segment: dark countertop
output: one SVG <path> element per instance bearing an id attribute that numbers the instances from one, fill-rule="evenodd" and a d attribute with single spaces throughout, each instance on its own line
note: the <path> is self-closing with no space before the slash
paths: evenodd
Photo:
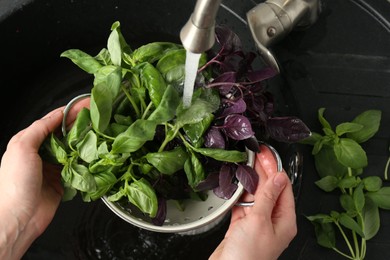
<path id="1" fill-rule="evenodd" d="M 89 89 L 89 78 L 64 61 L 57 61 L 61 52 L 71 47 L 94 51 L 104 45 L 108 34 L 107 29 L 114 20 L 121 20 L 125 28 L 131 25 L 127 32 L 136 44 L 158 39 L 177 40 L 172 34 L 178 32 L 187 19 L 195 1 L 186 1 L 184 10 L 176 7 L 172 0 L 149 1 L 78 1 L 74 0 L 59 4 L 52 1 L 19 1 L 17 6 L 0 13 L 0 49 L 5 50 L 0 63 L 0 85 L 3 91 L 8 90 L 10 94 L 1 96 L 0 115 L 3 120 L 0 130 L 0 155 L 9 139 L 14 133 L 54 107 L 65 104 L 72 97 Z M 382 119 L 379 131 L 372 140 L 364 144 L 370 162 L 364 174 L 382 176 L 389 153 L 390 126 L 390 4 L 387 0 L 323 0 L 323 10 L 316 24 L 304 31 L 294 31 L 272 49 L 281 65 L 282 74 L 271 81 L 282 104 L 281 110 L 298 116 L 314 131 L 320 131 L 316 113 L 319 107 L 326 107 L 326 116 L 333 125 L 353 119 L 356 115 L 368 109 L 381 109 Z M 53 221 L 43 235 L 36 240 L 23 259 L 29 260 L 44 259 L 206 259 L 222 239 L 228 224 L 228 219 L 212 230 L 198 236 L 183 236 L 168 234 L 158 234 L 133 227 L 117 217 L 100 201 L 84 203 L 77 199 L 62 203 Z M 313 227 L 304 216 L 325 211 L 337 204 L 337 197 L 322 192 L 313 184 L 318 179 L 311 154 L 311 147 L 298 144 L 297 148 L 304 157 L 302 185 L 297 198 L 298 235 L 279 259 L 344 259 L 335 253 L 317 245 Z M 382 210 L 380 215 L 381 227 L 377 235 L 367 243 L 367 259 L 390 259 L 390 212 Z M 226 23 L 239 33 L 245 45 L 253 47 L 248 29 L 224 7 L 219 12 L 218 23 Z M 241 17 L 258 1 L 239 1 L 229 0 L 222 3 Z M 15 100 L 11 116 L 5 104 L 5 100 Z M 146 32 L 162 32 L 152 36 Z M 8 2 L 2 3 L 7 9 Z M 144 22 L 144 17 L 151 18 Z"/>

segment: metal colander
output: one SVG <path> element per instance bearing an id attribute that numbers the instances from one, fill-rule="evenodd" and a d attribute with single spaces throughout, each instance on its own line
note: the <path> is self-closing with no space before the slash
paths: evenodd
<path id="1" fill-rule="evenodd" d="M 184 201 L 184 210 L 180 209 L 173 201 L 167 201 L 167 215 L 164 224 L 160 226 L 153 224 L 151 218 L 129 203 L 124 205 L 119 202 L 112 202 L 108 200 L 106 196 L 102 197 L 103 202 L 118 216 L 127 222 L 143 229 L 157 232 L 170 233 L 178 233 L 188 235 L 198 234 L 209 230 L 221 222 L 232 207 L 237 204 L 239 206 L 251 206 L 254 202 L 245 202 L 241 204 L 237 202 L 244 191 L 242 184 L 238 183 L 238 188 L 230 199 L 226 200 L 218 197 L 214 194 L 212 190 L 208 191 L 207 198 L 205 201 L 187 199 L 189 200 Z M 73 105 L 80 100 L 89 97 L 91 94 L 82 94 L 72 99 L 67 105 L 64 110 L 64 116 L 62 124 L 62 129 L 63 135 L 66 135 L 66 118 L 68 113 Z M 255 153 L 247 148 L 248 160 L 247 165 L 253 167 L 254 163 Z"/>

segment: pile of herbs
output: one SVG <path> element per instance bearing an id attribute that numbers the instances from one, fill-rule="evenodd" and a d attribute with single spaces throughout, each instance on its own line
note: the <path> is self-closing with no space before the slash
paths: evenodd
<path id="1" fill-rule="evenodd" d="M 256 57 L 254 53 L 245 53 L 237 35 L 227 28 L 220 26 L 216 27 L 216 40 L 219 47 L 201 55 L 191 106 L 183 108 L 182 95 L 185 72 L 186 50 L 179 44 L 168 42 L 152 42 L 133 50 L 126 42 L 121 32 L 119 21 L 112 24 L 107 46 L 94 57 L 78 49 L 70 49 L 60 54 L 94 77 L 89 109 L 85 108 L 80 111 L 72 127 L 64 137 L 51 136 L 49 151 L 63 167 L 61 174 L 66 192 L 63 200 L 71 200 L 79 191 L 84 202 L 93 201 L 105 196 L 111 201 L 127 201 L 152 218 L 155 225 L 162 225 L 166 215 L 166 201 L 171 200 L 182 201 L 186 199 L 207 199 L 205 191 L 212 190 L 220 198 L 229 199 L 236 190 L 239 181 L 247 192 L 254 193 L 258 182 L 258 176 L 251 167 L 246 165 L 247 158 L 246 147 L 258 148 L 254 128 L 262 133 L 263 139 L 270 138 L 283 142 L 296 142 L 309 136 L 310 132 L 306 125 L 296 117 L 274 117 L 274 101 L 272 95 L 267 91 L 265 81 L 275 75 L 275 71 L 269 68 L 254 70 L 251 65 Z"/>
<path id="2" fill-rule="evenodd" d="M 326 248 L 332 249 L 347 259 L 364 259 L 367 251 L 367 241 L 376 235 L 380 227 L 380 209 L 390 210 L 390 187 L 385 187 L 380 177 L 375 175 L 365 176 L 363 171 L 368 165 L 368 160 L 366 152 L 361 144 L 367 141 L 375 135 L 380 127 L 381 115 L 381 110 L 367 110 L 358 115 L 350 122 L 344 122 L 339 124 L 333 129 L 331 125 L 324 117 L 325 108 L 319 108 L 318 113 L 318 118 L 323 130 L 323 135 L 313 132 L 312 136 L 302 142 L 313 146 L 312 152 L 315 160 L 315 167 L 321 179 L 314 183 L 321 189 L 326 192 L 339 195 L 339 206 L 327 213 L 320 213 L 306 217 L 314 226 L 318 244 Z M 337 234 L 345 244 L 338 244 Z M 346 248 L 347 252 L 342 249 Z"/>

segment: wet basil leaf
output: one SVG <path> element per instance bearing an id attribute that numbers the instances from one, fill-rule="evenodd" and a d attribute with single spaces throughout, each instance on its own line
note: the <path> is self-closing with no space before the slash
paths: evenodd
<path id="1" fill-rule="evenodd" d="M 149 214 L 150 217 L 155 217 L 157 213 L 158 202 L 157 197 L 153 188 L 149 182 L 143 178 L 135 181 L 130 184 L 131 185 L 126 186 L 125 192 L 127 197 L 131 203 L 138 207 L 142 212 Z"/>
<path id="2" fill-rule="evenodd" d="M 167 86 L 165 81 L 161 74 L 152 64 L 148 63 L 142 63 L 141 65 L 137 67 L 140 71 L 140 75 L 141 81 L 144 87 L 148 90 L 148 94 L 155 107 L 159 105 L 161 101 Z"/>
<path id="3" fill-rule="evenodd" d="M 112 145 L 112 153 L 128 153 L 136 151 L 142 147 L 145 143 L 145 142 L 153 140 L 157 123 L 153 121 L 145 120 L 141 119 L 137 119 L 126 131 L 118 135 L 115 139 Z"/>
<path id="4" fill-rule="evenodd" d="M 185 162 L 184 166 L 184 170 L 186 174 L 188 180 L 188 184 L 195 190 L 198 185 L 205 177 L 205 171 L 201 162 L 198 158 L 195 153 L 191 153 L 191 154 L 187 159 Z"/>
<path id="5" fill-rule="evenodd" d="M 113 101 L 111 91 L 108 89 L 106 84 L 102 82 L 94 87 L 91 92 L 90 109 L 90 114 L 93 127 L 96 131 L 103 133 L 107 128 L 110 122 L 111 118 L 112 107 Z"/>
<path id="6" fill-rule="evenodd" d="M 85 136 L 81 142 L 77 144 L 77 148 L 80 158 L 86 162 L 89 163 L 93 161 L 98 159 L 97 144 L 97 138 L 96 134 L 92 131 L 89 131 Z"/>
<path id="7" fill-rule="evenodd" d="M 179 94 L 177 92 L 172 86 L 168 86 L 165 91 L 160 103 L 159 104 L 156 109 L 152 112 L 148 119 L 149 120 L 154 121 L 158 123 L 161 123 L 166 122 L 171 120 L 175 117 L 176 113 L 176 110 L 179 104 L 180 100 Z"/>
<path id="8" fill-rule="evenodd" d="M 59 56 L 68 58 L 79 67 L 85 71 L 90 74 L 93 74 L 99 70 L 102 66 L 95 58 L 84 52 L 80 50 L 76 49 L 72 49 L 65 51 Z"/>
<path id="9" fill-rule="evenodd" d="M 134 51 L 131 55 L 132 63 L 135 64 L 146 62 L 151 63 L 151 64 L 161 59 L 168 51 L 173 50 L 182 49 L 182 46 L 179 45 L 171 42 L 153 42 L 145 45 L 143 45 L 136 49 Z"/>
<path id="10" fill-rule="evenodd" d="M 214 159 L 219 161 L 230 162 L 245 162 L 247 159 L 247 154 L 244 152 L 242 152 L 234 150 L 212 149 L 213 148 L 194 148 L 194 152 L 195 151 L 205 156 L 210 157 Z"/>
<path id="11" fill-rule="evenodd" d="M 146 154 L 145 158 L 146 158 L 148 162 L 156 168 L 160 173 L 169 175 L 173 174 L 179 170 L 183 169 L 188 156 L 187 152 L 181 147 L 180 147 L 173 149 L 173 150 Z"/>

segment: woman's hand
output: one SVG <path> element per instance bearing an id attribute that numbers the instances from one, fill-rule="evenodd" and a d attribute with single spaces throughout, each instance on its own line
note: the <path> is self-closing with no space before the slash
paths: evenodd
<path id="1" fill-rule="evenodd" d="M 60 127 L 63 117 L 63 106 L 51 112 L 41 119 L 38 120 L 12 137 L 2 158 L 0 172 L 0 259 L 20 259 L 34 240 L 45 230 L 53 218 L 61 200 L 63 192 L 61 181 L 60 169 L 56 166 L 47 164 L 43 162 L 38 152 L 40 147 L 46 138 L 53 132 Z M 73 121 L 77 113 L 83 106 L 87 106 L 87 100 L 84 100 L 76 105 L 69 114 L 69 121 Z"/>
<path id="2" fill-rule="evenodd" d="M 255 166 L 255 170 L 260 175 L 260 180 L 256 191 L 254 195 L 254 203 L 253 207 L 241 207 L 237 206 L 232 209 L 232 213 L 230 225 L 224 239 L 211 256 L 210 259 L 228 259 L 263 260 L 277 259 L 280 255 L 288 246 L 297 233 L 295 206 L 294 198 L 291 184 L 287 175 L 283 172 L 277 172 L 275 159 L 272 153 L 265 145 L 260 146 L 261 152 L 256 155 Z M 249 198 L 248 194 L 242 197 Z"/>

